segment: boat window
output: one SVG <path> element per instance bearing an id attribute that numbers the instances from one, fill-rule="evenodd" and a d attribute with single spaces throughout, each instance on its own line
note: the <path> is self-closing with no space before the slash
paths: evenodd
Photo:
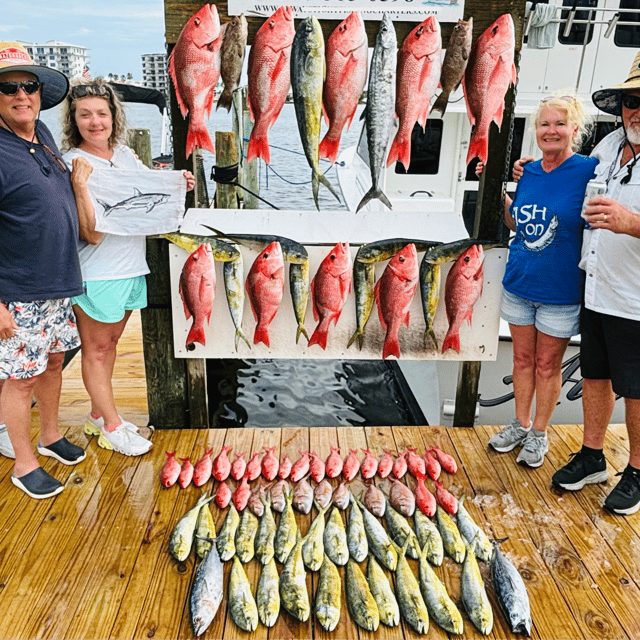
<path id="1" fill-rule="evenodd" d="M 509 177 L 509 181 L 512 181 L 512 171 L 515 161 L 521 157 L 522 153 L 522 146 L 526 120 L 522 117 L 516 117 L 514 120 L 514 127 L 508 175 Z M 470 162 L 467 168 L 466 181 L 479 181 L 479 177 L 475 173 L 478 160 L 477 158 Z"/>
<path id="2" fill-rule="evenodd" d="M 427 120 L 424 133 L 421 126 L 417 122 L 412 131 L 411 150 L 411 160 L 407 174 L 434 175 L 438 173 L 442 141 L 443 123 L 442 119 Z M 405 170 L 404 165 L 396 161 L 395 174 L 404 174 Z"/>
<path id="3" fill-rule="evenodd" d="M 571 14 L 571 10 L 563 10 L 561 13 L 558 35 L 558 39 L 561 44 L 570 45 L 578 45 L 587 44 L 591 42 L 593 34 L 593 24 L 589 25 L 588 34 L 586 21 L 591 17 L 592 21 L 596 19 L 596 12 L 582 11 L 575 12 L 574 21 L 567 36 L 564 35 L 567 20 Z M 576 7 L 597 7 L 597 0 L 563 0 L 563 6 L 572 8 Z"/>
<path id="4" fill-rule="evenodd" d="M 622 47 L 632 47 L 636 48 L 640 46 L 640 0 L 620 0 L 620 9 L 635 9 L 635 12 L 629 11 L 622 13 L 620 17 L 620 22 L 635 22 L 635 25 L 617 25 L 614 38 L 615 45 Z"/>

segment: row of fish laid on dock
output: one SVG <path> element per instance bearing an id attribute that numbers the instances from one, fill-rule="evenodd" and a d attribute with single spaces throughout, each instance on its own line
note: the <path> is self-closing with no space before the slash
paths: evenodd
<path id="1" fill-rule="evenodd" d="M 367 84 L 366 127 L 372 184 L 357 210 L 376 197 L 391 209 L 391 204 L 377 183 L 383 166 L 398 161 L 408 170 L 411 152 L 411 134 L 417 121 L 424 129 L 430 110 L 444 115 L 450 94 L 462 84 L 472 131 L 467 162 L 476 157 L 487 161 L 489 128 L 492 121 L 501 127 L 506 90 L 516 82 L 514 23 L 509 13 L 502 15 L 472 43 L 473 20 L 461 21 L 454 28 L 443 59 L 440 27 L 436 16 L 429 16 L 409 33 L 398 50 L 394 25 L 387 13 L 383 16 L 368 70 L 368 40 L 361 14 L 354 12 L 338 25 L 325 44 L 320 24 L 314 16 L 304 19 L 295 30 L 293 8 L 282 5 L 258 29 L 251 48 L 248 65 L 248 107 L 254 126 L 248 144 L 247 161 L 259 158 L 270 163 L 268 132 L 278 118 L 291 88 L 303 150 L 312 171 L 312 190 L 317 207 L 319 183 L 325 185 L 339 201 L 339 197 L 318 166 L 320 157 L 336 162 L 343 128 L 351 124 L 364 89 Z M 221 75 L 225 88 L 217 105 L 229 109 L 232 91 L 238 87 L 247 38 L 245 16 L 234 16 L 230 22 L 221 26 L 215 5 L 204 5 L 186 24 L 171 55 L 169 69 L 183 118 L 190 114 L 186 153 L 188 157 L 196 146 L 215 152 L 203 119 L 212 109 L 214 89 Z M 396 116 L 399 128 L 387 154 L 389 142 Z M 322 113 L 329 129 L 320 141 Z M 434 103 L 438 85 L 443 88 Z"/>
<path id="2" fill-rule="evenodd" d="M 463 322 L 472 323 L 474 305 L 482 294 L 484 248 L 500 246 L 496 243 L 467 239 L 445 244 L 437 242 L 396 238 L 361 245 L 352 264 L 349 243 L 337 243 L 322 261 L 310 283 L 308 255 L 304 246 L 292 240 L 278 236 L 223 234 L 219 237 L 189 236 L 182 234 L 168 234 L 163 236 L 191 253 L 185 262 L 180 276 L 179 289 L 187 319 L 193 319 L 186 341 L 187 349 L 196 342 L 206 345 L 204 324 L 210 322 L 216 285 L 214 261 L 222 261 L 227 301 L 236 331 L 235 343 L 236 351 L 241 338 L 250 346 L 242 328 L 245 289 L 256 321 L 253 342 L 270 346 L 269 328 L 281 303 L 285 286 L 285 262 L 289 263 L 289 286 L 297 325 L 296 344 L 304 334 L 310 347 L 315 344 L 326 350 L 330 327 L 338 322 L 349 293 L 354 290 L 356 310 L 356 329 L 346 347 L 356 342 L 362 350 L 365 329 L 375 301 L 380 322 L 386 333 L 381 356 L 401 358 L 399 334 L 403 323 L 409 326 L 409 309 L 419 284 L 425 323 L 425 348 L 438 347 L 433 325 L 440 294 L 440 266 L 446 262 L 455 262 L 445 281 L 445 306 L 449 327 L 442 344 L 442 353 L 450 348 L 460 353 L 460 328 Z M 250 269 L 243 288 L 243 267 L 241 253 L 231 242 L 241 244 L 259 252 Z M 312 302 L 313 316 L 318 323 L 310 338 L 304 326 L 309 295 Z M 380 278 L 375 282 L 376 263 L 389 260 Z M 422 263 L 418 263 L 418 252 L 424 252 Z"/>
<path id="3" fill-rule="evenodd" d="M 366 630 L 375 631 L 381 623 L 394 628 L 403 619 L 416 633 L 427 634 L 430 618 L 449 633 L 460 635 L 464 630 L 462 614 L 432 566 L 442 566 L 445 552 L 460 568 L 460 599 L 469 619 L 482 634 L 489 634 L 493 627 L 493 612 L 477 560 L 489 563 L 493 590 L 512 632 L 531 635 L 530 607 L 526 587 L 517 569 L 477 525 L 464 505 L 464 494 L 455 503 L 455 520 L 441 504 L 428 516 L 420 509 L 406 510 L 406 495 L 413 491 L 395 477 L 386 495 L 368 477 L 364 491 L 358 499 L 347 489 L 345 503 L 324 499 L 317 489 L 329 481 L 316 470 L 317 486 L 314 492 L 304 476 L 293 489 L 287 484 L 280 497 L 261 484 L 258 490 L 260 508 L 239 508 L 231 502 L 217 532 L 209 504 L 214 498 L 205 494 L 176 524 L 170 536 L 169 551 L 177 561 L 184 562 L 195 545 L 196 554 L 203 559 L 196 571 L 190 598 L 191 621 L 197 636 L 204 632 L 214 618 L 224 595 L 222 562 L 233 561 L 226 589 L 228 610 L 235 624 L 245 631 L 255 631 L 259 622 L 270 628 L 276 623 L 282 608 L 295 619 L 304 622 L 313 612 L 323 628 L 332 632 L 340 621 L 342 601 L 341 585 L 344 581 L 347 609 L 354 623 Z M 425 459 L 409 448 L 394 460 L 404 459 L 409 471 L 424 480 L 418 459 Z M 309 515 L 313 503 L 317 511 L 303 537 L 294 508 Z M 243 565 L 255 560 L 260 573 L 255 594 Z M 361 475 L 365 466 L 378 468 L 391 454 L 387 452 L 379 459 L 368 453 L 359 466 Z M 306 571 L 319 572 L 313 600 L 308 595 Z M 335 446 L 324 463 L 324 471 L 343 462 Z M 439 458 L 452 470 L 456 469 L 454 458 L 434 447 L 430 451 L 440 452 Z M 224 468 L 233 466 L 227 456 L 229 447 L 225 447 L 216 458 Z M 418 578 L 405 556 L 418 561 Z M 264 459 L 277 460 L 272 449 L 267 447 Z M 309 465 L 317 458 L 305 453 Z M 366 575 L 359 565 L 367 559 Z M 393 492 L 400 485 L 401 501 Z M 395 579 L 390 582 L 388 572 L 394 572 Z M 341 512 L 350 507 L 344 521 Z M 301 492 L 302 482 L 309 487 Z M 388 465 L 392 475 L 395 464 Z M 276 562 L 283 566 L 279 574 Z M 339 574 L 344 566 L 344 580 Z"/>

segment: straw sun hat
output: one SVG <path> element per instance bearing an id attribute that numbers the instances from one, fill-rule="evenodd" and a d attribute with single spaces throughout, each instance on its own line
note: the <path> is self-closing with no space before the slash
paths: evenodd
<path id="1" fill-rule="evenodd" d="M 601 110 L 609 114 L 617 116 L 621 116 L 621 95 L 624 90 L 640 89 L 640 52 L 638 52 L 632 65 L 628 78 L 624 83 L 594 92 L 592 98 L 595 105 Z"/>
<path id="2" fill-rule="evenodd" d="M 2 73 L 10 71 L 24 71 L 35 75 L 42 84 L 41 110 L 45 110 L 53 107 L 60 103 L 66 96 L 69 86 L 69 80 L 64 74 L 57 70 L 35 64 L 23 45 L 17 42 L 0 41 L 0 81 L 2 81 Z"/>

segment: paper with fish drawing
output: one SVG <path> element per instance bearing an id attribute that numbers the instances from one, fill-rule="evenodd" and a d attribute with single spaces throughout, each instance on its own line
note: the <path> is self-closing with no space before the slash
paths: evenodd
<path id="1" fill-rule="evenodd" d="M 213 358 L 382 359 L 385 336 L 375 303 L 365 328 L 363 349 L 359 350 L 357 344 L 347 345 L 356 328 L 355 291 L 350 291 L 337 324 L 329 328 L 326 351 L 317 344 L 309 346 L 303 334 L 296 343 L 297 326 L 289 283 L 292 264 L 284 262 L 284 290 L 276 314 L 268 328 L 270 346 L 253 343 L 256 323 L 245 288 L 248 274 L 259 252 L 247 247 L 239 247 L 243 264 L 242 289 L 245 294 L 241 326 L 252 347 L 240 339 L 235 349 L 235 331 L 224 286 L 223 262 L 215 261 L 216 285 L 210 322 L 204 322 L 205 345 L 195 343 L 192 350 L 187 349 L 186 341 L 194 319 L 186 317 L 178 283 L 189 252 L 170 243 L 169 249 L 175 357 Z M 385 238 L 404 237 L 451 242 L 464 237 L 464 224 L 453 215 L 436 212 L 361 212 L 357 215 L 343 210 L 315 212 L 302 211 L 189 209 L 180 233 L 204 235 L 212 233 L 201 224 L 232 233 L 281 235 L 300 242 L 306 247 L 309 258 L 309 281 L 314 277 L 330 249 L 338 242 L 349 242 L 352 262 L 360 244 Z M 399 330 L 399 344 L 402 360 L 496 360 L 498 346 L 499 308 L 507 249 L 486 250 L 484 257 L 484 281 L 482 294 L 474 306 L 472 324 L 462 323 L 460 330 L 460 352 L 449 349 L 443 354 L 440 350 L 449 326 L 446 316 L 444 288 L 452 263 L 442 264 L 439 302 L 434 321 L 434 331 L 440 348 L 424 348 L 425 323 L 419 288 L 411 300 L 409 328 L 402 324 Z M 319 323 L 313 319 L 311 294 L 307 302 L 304 325 L 310 337 Z M 380 279 L 388 263 L 383 261 L 375 265 L 375 280 Z"/>
<path id="2" fill-rule="evenodd" d="M 181 171 L 159 171 L 116 169 L 94 169 L 88 180 L 89 188 L 95 210 L 97 231 L 117 235 L 151 235 L 176 231 L 183 220 L 186 189 L 186 181 Z"/>

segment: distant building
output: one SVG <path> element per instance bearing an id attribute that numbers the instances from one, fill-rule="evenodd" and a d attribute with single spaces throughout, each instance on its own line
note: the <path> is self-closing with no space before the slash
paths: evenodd
<path id="1" fill-rule="evenodd" d="M 59 41 L 52 40 L 44 44 L 21 42 L 33 59 L 35 64 L 49 67 L 60 71 L 70 78 L 78 75 L 82 75 L 84 70 L 88 65 L 89 58 L 88 53 L 89 50 L 85 47 L 71 44 Z"/>
<path id="2" fill-rule="evenodd" d="M 142 72 L 143 86 L 156 89 L 162 92 L 169 101 L 169 92 L 167 62 L 167 57 L 165 53 L 142 54 Z"/>

